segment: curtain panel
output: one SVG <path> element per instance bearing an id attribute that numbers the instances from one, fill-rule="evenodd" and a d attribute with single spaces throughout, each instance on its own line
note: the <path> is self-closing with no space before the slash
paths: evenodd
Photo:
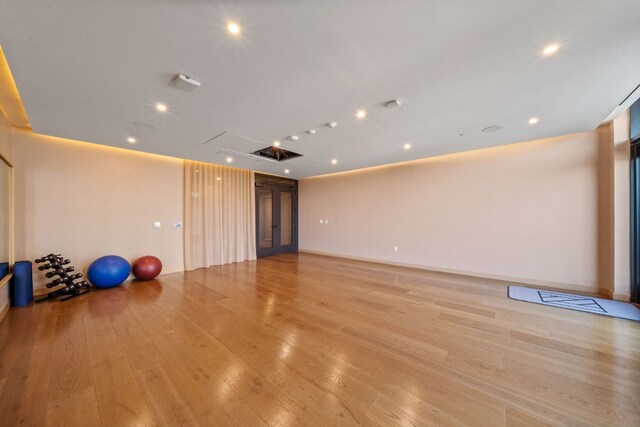
<path id="1" fill-rule="evenodd" d="M 255 214 L 255 177 L 253 172 L 245 170 L 206 163 L 184 160 L 184 197 L 185 221 L 184 236 L 185 270 L 192 270 L 198 268 L 256 259 Z"/>

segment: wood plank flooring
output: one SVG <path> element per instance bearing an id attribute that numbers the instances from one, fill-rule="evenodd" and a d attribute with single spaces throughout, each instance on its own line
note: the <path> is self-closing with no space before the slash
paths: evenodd
<path id="1" fill-rule="evenodd" d="M 88 295 L 65 302 L 44 302 L 28 308 L 11 310 L 0 326 L 0 426 L 260 426 L 349 425 L 394 426 L 417 425 L 524 426 L 553 425 L 640 426 L 640 323 L 508 300 L 505 283 L 494 281 L 307 254 L 288 254 L 249 262 L 161 276 L 157 281 L 129 283 L 114 289 L 91 291 Z"/>

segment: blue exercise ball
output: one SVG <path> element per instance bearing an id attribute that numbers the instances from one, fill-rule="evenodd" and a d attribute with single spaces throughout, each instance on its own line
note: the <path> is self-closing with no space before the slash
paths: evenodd
<path id="1" fill-rule="evenodd" d="M 128 277 L 130 273 L 130 266 L 128 261 L 120 256 L 112 255 L 97 258 L 89 267 L 87 274 L 88 279 L 94 286 L 102 288 L 109 288 L 117 286 L 124 282 Z"/>

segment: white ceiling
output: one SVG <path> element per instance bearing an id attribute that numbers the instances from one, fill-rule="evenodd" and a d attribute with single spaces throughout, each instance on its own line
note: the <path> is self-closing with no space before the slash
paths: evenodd
<path id="1" fill-rule="evenodd" d="M 298 142 L 283 142 L 283 147 L 305 155 L 280 164 L 234 155 L 234 166 L 282 175 L 286 167 L 298 178 L 594 129 L 640 82 L 640 2 L 617 0 L 416 0 L 282 0 L 278 1 L 136 0 L 0 0 L 0 40 L 35 132 L 137 150 L 224 164 L 228 154 L 204 142 L 225 131 L 266 144 L 295 133 L 301 137 Z M 191 93 L 176 89 L 170 82 L 180 72 L 201 80 L 202 87 Z M 556 56 L 542 57 L 541 48 L 556 41 L 561 47 Z M 231 19 L 244 29 L 240 37 L 230 37 L 225 28 Z M 507 127 L 499 133 L 481 133 L 482 128 L 496 124 Z M 384 101 L 401 98 L 402 108 L 383 108 Z M 166 102 L 170 111 L 164 114 L 154 111 L 154 102 Z M 366 120 L 356 120 L 353 112 L 362 107 L 370 113 Z M 155 129 L 136 127 L 134 121 L 153 124 Z M 138 137 L 137 145 L 126 144 L 128 134 Z M 533 115 L 540 118 L 539 124 L 531 127 L 527 122 Z M 337 128 L 322 127 L 327 121 L 338 121 Z M 318 131 L 313 137 L 304 133 L 311 127 Z M 402 150 L 405 143 L 413 145 L 410 151 Z"/>

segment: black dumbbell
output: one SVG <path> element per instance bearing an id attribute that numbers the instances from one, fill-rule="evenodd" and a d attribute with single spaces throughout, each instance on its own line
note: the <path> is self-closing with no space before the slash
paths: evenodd
<path id="1" fill-rule="evenodd" d="M 37 263 L 39 263 L 47 261 L 54 261 L 57 259 L 62 259 L 62 256 L 59 254 L 55 255 L 53 254 L 49 254 L 49 255 L 39 258 L 34 261 Z"/>
<path id="2" fill-rule="evenodd" d="M 61 284 L 64 283 L 63 279 L 59 278 L 57 279 L 56 279 L 51 282 L 46 284 L 47 289 L 48 288 L 51 288 Z"/>
<path id="3" fill-rule="evenodd" d="M 50 278 L 56 275 L 62 275 L 63 273 L 63 271 L 59 269 L 54 270 L 56 271 L 47 272 L 45 275 L 46 278 Z"/>

